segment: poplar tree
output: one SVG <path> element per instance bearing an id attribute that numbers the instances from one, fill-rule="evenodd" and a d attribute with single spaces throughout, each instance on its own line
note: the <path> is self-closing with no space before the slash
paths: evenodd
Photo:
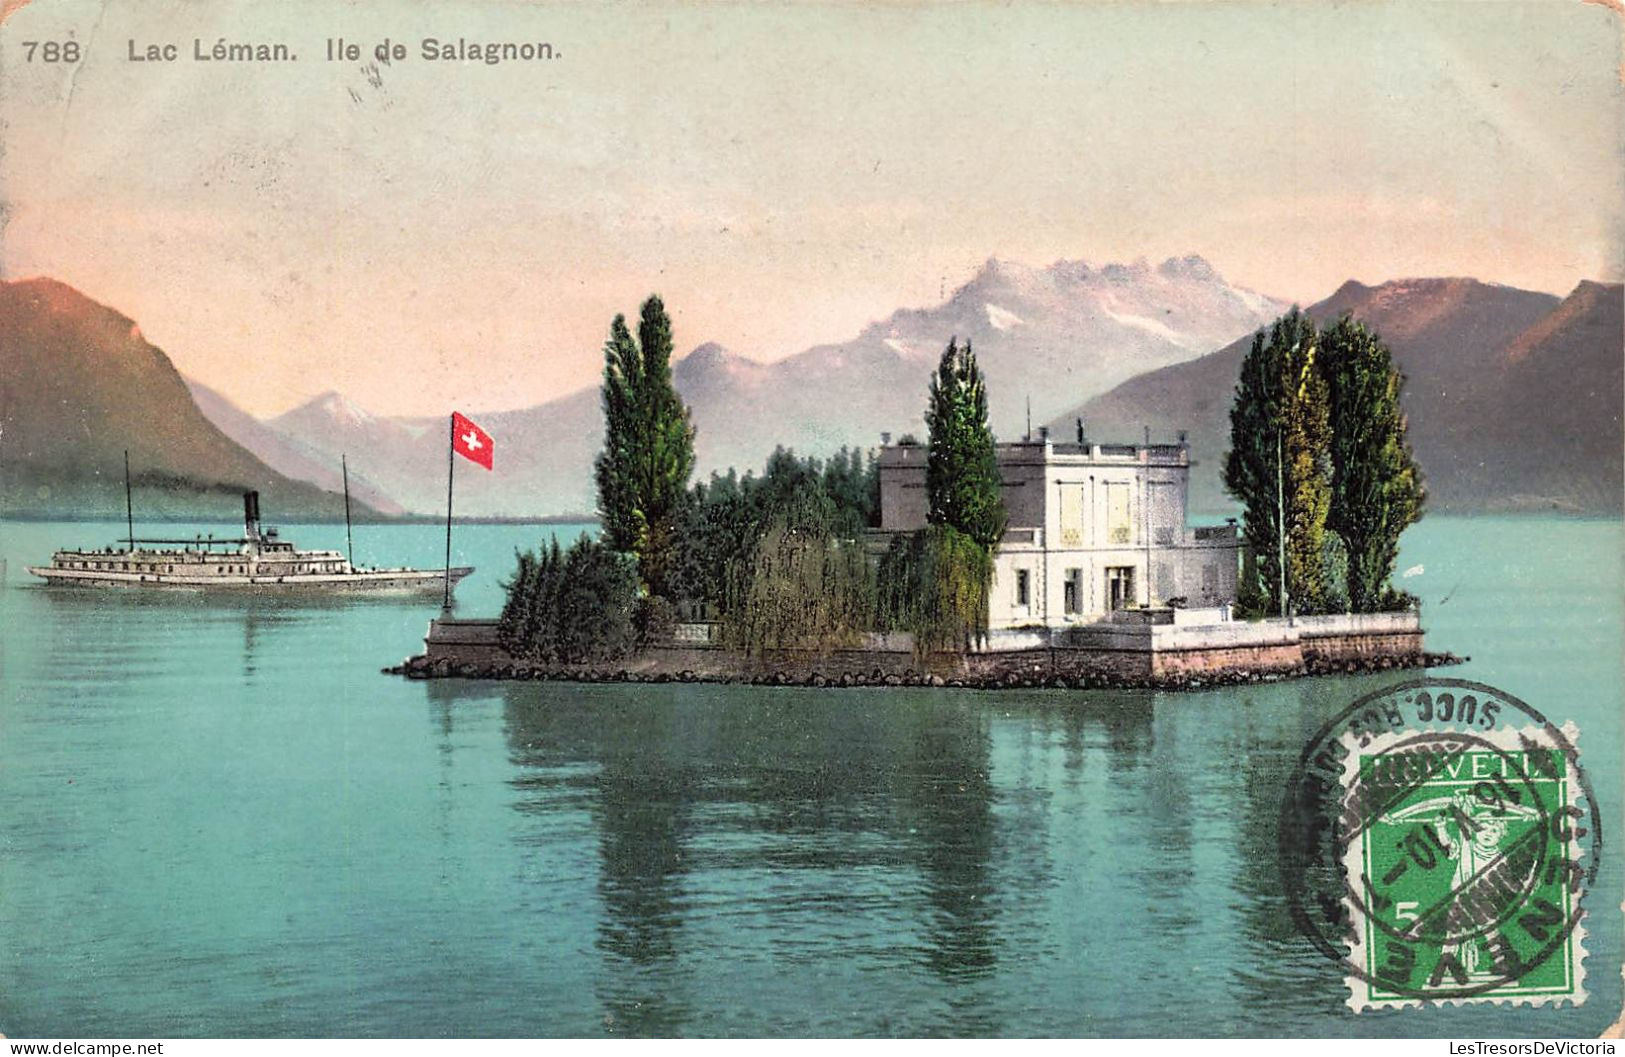
<path id="1" fill-rule="evenodd" d="M 952 338 L 931 381 L 925 418 L 929 433 L 927 471 L 928 522 L 953 528 L 971 538 L 984 549 L 990 549 L 1001 537 L 1007 522 L 992 432 L 989 427 L 986 386 L 969 341 L 962 348 Z"/>
<path id="2" fill-rule="evenodd" d="M 1308 340 L 1294 340 L 1286 349 L 1287 384 L 1292 388 L 1287 405 L 1284 440 L 1287 533 L 1286 552 L 1289 601 L 1298 613 L 1324 612 L 1328 598 L 1326 570 L 1326 528 L 1331 496 L 1329 449 L 1332 433 L 1330 422 L 1327 386 L 1318 362 L 1318 336 L 1306 317 L 1298 318 L 1308 326 Z"/>
<path id="3" fill-rule="evenodd" d="M 632 337 L 623 315 L 616 315 L 606 346 L 602 399 L 606 425 L 605 442 L 595 467 L 604 536 L 611 549 L 636 555 L 640 579 L 652 594 L 665 594 L 676 518 L 680 514 L 694 460 L 694 431 L 689 412 L 674 389 L 670 362 L 673 345 L 670 321 L 659 296 L 652 296 L 642 304 L 637 339 Z"/>
<path id="4" fill-rule="evenodd" d="M 1331 489 L 1328 525 L 1341 539 L 1347 556 L 1347 586 L 1350 608 L 1357 612 L 1371 612 L 1386 607 L 1392 589 L 1387 585 L 1396 561 L 1400 533 L 1421 516 L 1425 496 L 1420 470 L 1411 452 L 1401 400 L 1404 379 L 1393 363 L 1390 350 L 1376 333 L 1345 315 L 1321 334 L 1320 368 L 1327 384 L 1330 416 L 1333 427 L 1330 447 Z"/>
<path id="5" fill-rule="evenodd" d="M 1317 361 L 1318 334 L 1312 322 L 1295 307 L 1272 325 L 1268 335 L 1258 331 L 1243 363 L 1231 411 L 1231 447 L 1224 466 L 1224 487 L 1244 505 L 1243 530 L 1254 551 L 1256 579 L 1242 586 L 1242 603 L 1247 607 L 1271 615 L 1281 610 L 1281 555 L 1285 551 L 1287 596 L 1298 612 L 1314 612 L 1324 605 L 1327 591 L 1324 567 L 1325 528 L 1330 500 L 1329 466 L 1326 449 L 1331 439 L 1327 389 Z"/>

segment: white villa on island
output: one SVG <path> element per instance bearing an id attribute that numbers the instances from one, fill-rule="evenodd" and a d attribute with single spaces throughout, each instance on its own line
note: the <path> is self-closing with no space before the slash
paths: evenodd
<path id="1" fill-rule="evenodd" d="M 1189 451 L 1187 444 L 1132 444 L 1054 443 L 1043 430 L 1039 438 L 996 445 L 1009 526 L 996 549 L 989 628 L 1062 627 L 1099 621 L 1122 609 L 1176 606 L 1211 609 L 1235 601 L 1240 545 L 1235 524 L 1192 528 L 1186 527 Z M 880 452 L 881 533 L 913 532 L 927 524 L 926 446 L 887 443 Z"/>
<path id="2" fill-rule="evenodd" d="M 1055 444 L 1041 430 L 1040 437 L 995 446 L 1009 524 L 995 551 L 987 636 L 967 650 L 945 650 L 922 657 L 910 632 L 869 632 L 859 644 L 822 651 L 780 647 L 753 653 L 724 645 L 714 621 L 680 623 L 670 643 L 652 645 L 636 656 L 619 678 L 661 681 L 746 681 L 815 686 L 921 685 L 926 672 L 950 686 L 1077 685 L 1205 685 L 1207 681 L 1430 664 L 1418 613 L 1334 614 L 1253 620 L 1230 619 L 1243 549 L 1235 524 L 1186 527 L 1189 451 L 1187 444 Z M 465 620 L 444 615 L 429 626 L 424 653 L 395 669 L 415 678 L 511 672 L 529 662 L 509 656 L 499 639 L 497 619 Z M 926 447 L 883 440 L 879 458 L 881 526 L 864 534 L 870 555 L 881 556 L 899 535 L 927 525 Z M 551 678 L 602 678 L 596 667 L 577 666 Z"/>

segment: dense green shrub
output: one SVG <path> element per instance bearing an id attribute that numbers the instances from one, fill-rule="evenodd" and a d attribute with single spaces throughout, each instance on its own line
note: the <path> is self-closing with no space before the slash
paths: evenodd
<path id="1" fill-rule="evenodd" d="M 499 642 L 510 655 L 521 657 L 529 645 L 524 632 L 525 610 L 536 582 L 537 560 L 535 553 L 527 551 L 516 554 L 517 568 L 514 577 L 502 585 L 507 593 L 499 619 L 497 631 Z"/>
<path id="2" fill-rule="evenodd" d="M 538 556 L 529 552 L 518 555 L 518 569 L 508 584 L 508 596 L 497 628 L 504 648 L 514 656 L 543 663 L 584 663 L 621 658 L 632 650 L 637 640 L 632 618 L 639 599 L 639 584 L 633 559 L 585 536 L 563 552 L 555 541 Z"/>
<path id="3" fill-rule="evenodd" d="M 637 648 L 641 650 L 652 646 L 670 643 L 674 638 L 679 618 L 677 607 L 668 599 L 658 596 L 646 596 L 639 599 L 634 609 L 633 623 Z"/>
<path id="4" fill-rule="evenodd" d="M 749 565 L 764 535 L 775 522 L 800 525 L 842 540 L 858 540 L 865 529 L 878 521 L 878 464 L 875 457 L 846 447 L 827 461 L 799 456 L 781 447 L 769 457 L 763 475 L 716 474 L 690 489 L 678 521 L 669 581 L 672 599 L 690 618 L 727 619 L 731 602 L 744 598 L 741 577 L 748 579 Z"/>

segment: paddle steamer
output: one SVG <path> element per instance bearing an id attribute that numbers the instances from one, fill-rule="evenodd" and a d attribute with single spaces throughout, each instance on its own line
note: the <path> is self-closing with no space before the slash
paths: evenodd
<path id="1" fill-rule="evenodd" d="M 244 535 L 238 539 L 199 535 L 191 539 L 136 538 L 131 535 L 117 542 L 128 545 L 97 550 L 62 550 L 55 553 L 49 565 L 27 569 L 54 586 L 146 588 L 278 593 L 321 593 L 367 591 L 442 593 L 473 571 L 472 566 L 429 570 L 357 566 L 336 550 L 302 550 L 279 538 L 276 527 L 261 527 L 257 491 L 244 493 Z"/>

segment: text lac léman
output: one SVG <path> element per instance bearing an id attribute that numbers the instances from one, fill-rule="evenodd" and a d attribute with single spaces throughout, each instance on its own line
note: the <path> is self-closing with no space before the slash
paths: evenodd
<path id="1" fill-rule="evenodd" d="M 454 42 L 429 37 L 419 40 L 418 56 L 425 60 L 483 63 L 491 66 L 506 61 L 527 61 L 550 60 L 561 56 L 548 42 L 483 42 L 457 38 Z M 297 61 L 297 56 L 286 43 L 230 41 L 223 37 L 211 43 L 194 37 L 189 57 L 193 62 L 274 62 Z M 326 43 L 326 60 L 331 61 L 359 61 L 364 55 L 385 62 L 404 60 L 408 57 L 407 45 L 386 40 L 369 48 L 342 38 L 329 38 Z M 127 41 L 127 60 L 133 62 L 175 62 L 184 56 L 181 46 L 172 42 L 140 42 L 130 37 Z"/>

